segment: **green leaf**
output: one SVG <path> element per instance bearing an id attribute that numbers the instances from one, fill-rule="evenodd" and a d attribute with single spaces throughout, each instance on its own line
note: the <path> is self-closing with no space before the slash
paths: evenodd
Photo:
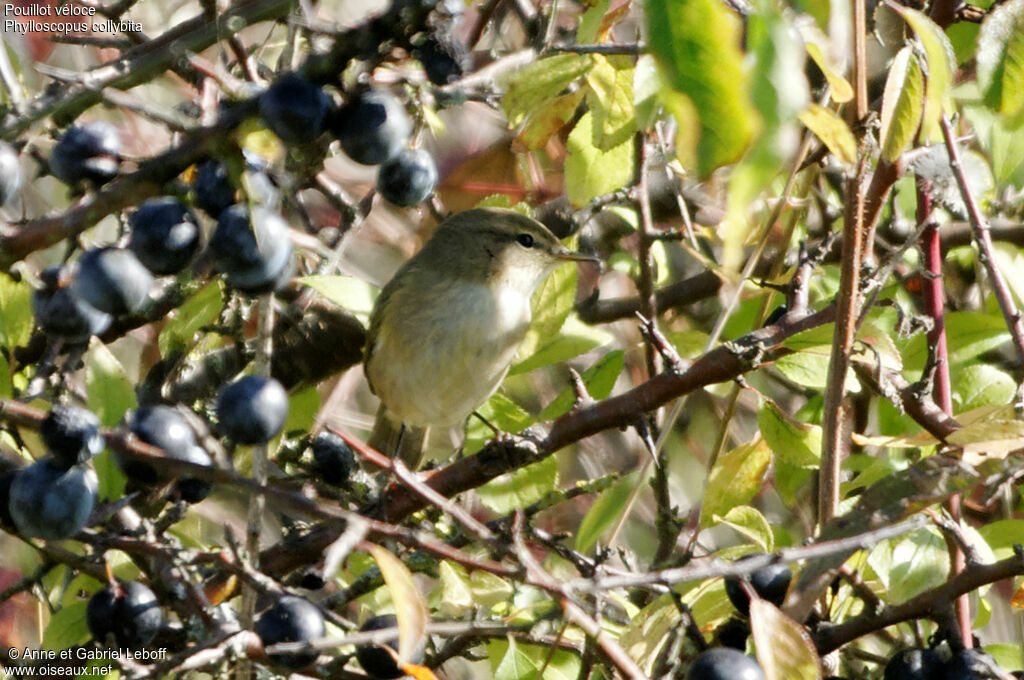
<path id="1" fill-rule="evenodd" d="M 558 482 L 558 470 L 557 461 L 552 455 L 542 460 L 518 470 L 499 476 L 476 490 L 481 500 L 492 511 L 502 515 L 518 508 L 524 508 L 539 500 L 556 487 Z"/>
<path id="2" fill-rule="evenodd" d="M 594 116 L 593 129 L 593 145 L 601 151 L 607 151 L 630 140 L 637 128 L 633 96 L 634 69 L 631 59 L 623 57 L 610 57 L 596 54 L 591 56 L 594 63 L 586 78 L 588 89 L 587 103 Z"/>
<path id="3" fill-rule="evenodd" d="M 120 421 L 125 412 L 137 405 L 133 382 L 129 379 L 120 363 L 105 345 L 94 338 L 85 357 L 86 371 L 87 405 L 100 419 L 104 427 L 112 427 Z"/>
<path id="4" fill-rule="evenodd" d="M 360 279 L 354 277 L 341 275 L 312 275 L 298 278 L 299 282 L 315 290 L 331 302 L 364 320 L 368 318 L 373 306 L 377 291 L 372 285 Z"/>
<path id="5" fill-rule="evenodd" d="M 638 475 L 634 473 L 622 478 L 611 487 L 599 495 L 586 514 L 577 529 L 574 547 L 578 552 L 587 553 L 592 549 L 600 537 L 622 514 L 625 505 L 631 493 L 636 487 Z"/>
<path id="6" fill-rule="evenodd" d="M 922 118 L 924 87 L 923 76 L 918 60 L 911 47 L 905 47 L 897 55 L 890 68 L 883 97 L 883 103 L 881 119 L 881 157 L 889 163 L 894 163 L 905 150 L 909 148 L 915 137 Z"/>
<path id="7" fill-rule="evenodd" d="M 561 54 L 542 59 L 516 71 L 508 77 L 506 94 L 500 99 L 511 127 L 520 126 L 529 115 L 545 108 L 547 104 L 561 95 L 568 86 L 588 72 L 594 62 L 587 55 Z"/>
<path id="8" fill-rule="evenodd" d="M 1017 384 L 1010 375 L 988 364 L 972 364 L 952 373 L 953 389 L 953 398 L 956 405 L 955 412 L 963 412 L 984 406 L 999 406 L 1007 404 L 1013 399 Z"/>
<path id="9" fill-rule="evenodd" d="M 568 155 L 564 164 L 566 196 L 574 206 L 582 206 L 597 197 L 610 193 L 623 187 L 631 182 L 635 173 L 634 162 L 634 146 L 631 139 L 607 150 L 601 150 L 594 145 L 594 114 L 589 112 L 582 116 L 569 135 L 567 143 Z"/>
<path id="10" fill-rule="evenodd" d="M 43 636 L 42 648 L 46 650 L 57 651 L 84 644 L 92 638 L 86 624 L 86 612 L 87 602 L 81 601 L 63 607 L 51 616 Z"/>
<path id="11" fill-rule="evenodd" d="M 956 64 L 956 60 L 951 43 L 943 30 L 926 15 L 917 10 L 894 4 L 889 7 L 898 12 L 912 29 L 920 41 L 925 53 L 927 72 L 925 88 L 925 103 L 921 126 L 921 139 L 926 141 L 939 137 L 938 124 L 943 112 L 943 102 L 952 83 Z"/>
<path id="12" fill-rule="evenodd" d="M 533 353 L 511 368 L 510 375 L 522 374 L 537 368 L 562 362 L 580 355 L 611 342 L 614 338 L 610 333 L 597 326 L 590 326 L 582 323 L 575 316 L 571 316 L 559 334 L 552 336 Z"/>
<path id="13" fill-rule="evenodd" d="M 535 420 L 531 415 L 502 392 L 496 392 L 488 401 L 475 411 L 495 427 L 504 432 L 517 433 L 534 424 Z M 493 431 L 478 418 L 470 416 L 469 423 L 463 448 L 465 454 L 472 454 L 479 450 L 486 441 L 493 437 Z"/>
<path id="14" fill-rule="evenodd" d="M 503 640 L 494 640 L 486 645 L 487 655 L 491 665 L 493 680 L 537 680 L 539 670 L 543 667 L 543 672 L 540 676 L 541 680 L 575 680 L 579 675 L 581 660 L 579 656 L 565 651 L 556 651 L 552 653 L 550 647 L 521 644 L 510 636 Z"/>
<path id="15" fill-rule="evenodd" d="M 985 104 L 992 109 L 1004 115 L 1012 128 L 1018 127 L 1024 120 L 1024 0 L 1011 0 L 995 7 L 988 14 L 982 24 L 978 39 L 977 64 L 978 79 L 981 85 Z"/>
<path id="16" fill-rule="evenodd" d="M 527 357 L 535 353 L 543 346 L 554 340 L 571 312 L 574 304 L 577 286 L 577 270 L 575 266 L 560 266 L 543 281 L 531 298 L 532 319 L 529 331 L 517 350 L 518 358 Z"/>
<path id="17" fill-rule="evenodd" d="M 646 5 L 650 48 L 664 72 L 668 83 L 691 101 L 699 119 L 700 130 L 697 151 L 697 169 L 700 176 L 705 177 L 718 167 L 738 160 L 754 137 L 759 125 L 758 114 L 750 100 L 747 78 L 743 68 L 740 21 L 725 5 L 715 0 L 650 0 Z"/>
<path id="18" fill-rule="evenodd" d="M 10 367 L 6 357 L 0 353 L 0 398 L 4 398 L 9 399 L 13 397 L 13 384 Z"/>
<path id="19" fill-rule="evenodd" d="M 950 367 L 959 369 L 963 364 L 973 361 L 981 354 L 1001 346 L 1011 339 L 1003 318 L 997 314 L 988 314 L 980 312 L 952 312 L 946 315 L 945 323 Z M 903 352 L 904 370 L 912 374 L 918 373 L 923 369 L 927 356 L 926 339 L 922 333 L 909 338 Z"/>
<path id="20" fill-rule="evenodd" d="M 591 397 L 596 400 L 603 399 L 609 395 L 624 365 L 624 353 L 621 349 L 607 353 L 603 356 L 593 365 L 580 375 Z M 541 423 L 552 420 L 567 412 L 575 404 L 576 396 L 572 387 L 567 387 L 541 411 L 537 418 Z"/>
<path id="21" fill-rule="evenodd" d="M 124 495 L 127 480 L 117 463 L 111 451 L 107 450 L 94 457 L 92 462 L 98 478 L 100 498 L 109 501 L 115 501 L 121 499 Z"/>
<path id="22" fill-rule="evenodd" d="M 217 321 L 223 308 L 224 298 L 223 293 L 224 283 L 218 278 L 202 288 L 172 313 L 158 336 L 158 345 L 161 356 L 165 357 L 173 351 L 179 351 L 191 346 L 194 337 L 204 327 Z"/>
<path id="23" fill-rule="evenodd" d="M 289 396 L 289 404 L 287 418 L 281 432 L 285 433 L 299 431 L 308 432 L 313 426 L 321 404 L 320 395 L 315 385 L 311 385 L 306 388 Z"/>
<path id="24" fill-rule="evenodd" d="M 997 559 L 1004 559 L 1014 554 L 1014 545 L 1021 543 L 1021 538 L 1024 534 L 1024 519 L 1005 519 L 983 524 L 977 531 L 989 546 Z"/>
<path id="25" fill-rule="evenodd" d="M 3 274 L 0 278 L 0 346 L 8 350 L 27 344 L 31 336 L 34 323 L 31 300 L 32 289 L 25 281 L 18 282 Z"/>
<path id="26" fill-rule="evenodd" d="M 470 576 L 470 580 L 474 601 L 482 606 L 492 608 L 500 604 L 509 602 L 515 593 L 515 589 L 511 583 L 493 574 L 479 570 L 474 570 Z"/>
<path id="27" fill-rule="evenodd" d="M 762 552 L 772 552 L 774 548 L 774 537 L 771 525 L 761 512 L 750 506 L 745 505 L 732 508 L 723 516 L 714 516 L 715 520 L 730 527 L 750 539 L 759 547 Z"/>
<path id="28" fill-rule="evenodd" d="M 808 469 L 816 469 L 820 463 L 822 432 L 820 427 L 799 422 L 787 415 L 771 400 L 766 399 L 758 415 L 758 425 L 762 436 L 776 456 L 791 464 Z"/>
<path id="29" fill-rule="evenodd" d="M 440 616 L 447 618 L 460 618 L 471 609 L 474 603 L 473 594 L 466 569 L 461 565 L 444 559 L 438 566 L 438 574 L 435 587 L 430 596 L 429 603 L 432 609 L 437 611 Z"/>
<path id="30" fill-rule="evenodd" d="M 812 103 L 799 117 L 800 121 L 823 142 L 832 154 L 841 162 L 850 166 L 856 162 L 857 151 L 856 142 L 846 122 L 830 110 Z"/>
<path id="31" fill-rule="evenodd" d="M 876 572 L 888 590 L 889 602 L 894 605 L 900 604 L 927 590 L 943 583 L 948 576 L 949 566 L 948 550 L 945 541 L 937 531 L 931 528 L 925 528 L 908 534 L 902 538 L 883 543 L 874 550 L 868 558 L 869 563 Z"/>
<path id="32" fill-rule="evenodd" d="M 821 662 L 809 634 L 802 625 L 786 616 L 780 609 L 768 601 L 756 597 L 751 599 L 750 608 L 751 633 L 755 643 L 757 659 L 764 672 L 765 680 L 818 680 L 822 677 Z"/>
<path id="33" fill-rule="evenodd" d="M 708 477 L 701 510 L 701 526 L 707 526 L 715 516 L 725 516 L 734 507 L 747 504 L 761 489 L 771 460 L 771 450 L 761 438 L 719 455 Z"/>

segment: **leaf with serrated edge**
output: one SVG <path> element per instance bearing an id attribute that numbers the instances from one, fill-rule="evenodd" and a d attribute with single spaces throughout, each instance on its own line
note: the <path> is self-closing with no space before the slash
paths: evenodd
<path id="1" fill-rule="evenodd" d="M 428 608 L 416 584 L 412 574 L 403 562 L 388 550 L 378 545 L 370 544 L 368 550 L 377 563 L 383 578 L 390 592 L 399 630 L 399 648 L 398 655 L 400 664 L 409 660 L 416 651 L 423 648 L 426 635 L 426 628 L 429 618 Z"/>
<path id="2" fill-rule="evenodd" d="M 747 504 L 761 489 L 771 460 L 771 451 L 764 440 L 757 439 L 720 455 L 708 476 L 701 512 L 701 525 L 706 526 L 715 515 L 724 515 L 735 506 Z"/>
<path id="3" fill-rule="evenodd" d="M 758 597 L 752 597 L 750 605 L 750 624 L 758 661 L 764 672 L 766 680 L 822 680 L 821 663 L 809 634 L 803 626 L 786 616 L 778 607 Z"/>
<path id="4" fill-rule="evenodd" d="M 916 134 L 920 123 L 923 106 L 923 76 L 917 58 L 910 47 L 905 47 L 897 55 L 890 68 L 883 97 L 881 120 L 881 156 L 887 162 L 894 163 L 911 144 Z"/>
<path id="5" fill-rule="evenodd" d="M 936 137 L 938 133 L 938 122 L 943 112 L 943 102 L 952 83 L 956 61 L 952 46 L 944 31 L 927 16 L 918 10 L 894 4 L 889 6 L 901 15 L 917 36 L 924 50 L 926 61 L 925 105 L 921 125 L 921 139 L 927 141 Z"/>
<path id="6" fill-rule="evenodd" d="M 715 520 L 729 526 L 746 537 L 755 542 L 762 552 L 772 552 L 774 548 L 774 538 L 770 524 L 761 512 L 750 506 L 745 505 L 732 508 L 723 516 L 714 515 Z"/>
<path id="7" fill-rule="evenodd" d="M 820 427 L 799 422 L 790 417 L 771 400 L 765 399 L 764 404 L 758 415 L 758 424 L 761 434 L 775 455 L 793 465 L 809 469 L 817 468 L 820 463 L 820 456 L 822 437 L 822 431 Z"/>

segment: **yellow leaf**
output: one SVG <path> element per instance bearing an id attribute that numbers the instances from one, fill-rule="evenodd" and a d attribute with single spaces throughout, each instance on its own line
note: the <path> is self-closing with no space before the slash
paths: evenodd
<path id="1" fill-rule="evenodd" d="M 391 594 L 399 630 L 399 644 L 398 661 L 399 665 L 409 660 L 424 646 L 426 625 L 429 618 L 427 605 L 417 587 L 412 574 L 402 561 L 385 548 L 377 545 L 371 545 L 369 551 L 376 561 Z"/>

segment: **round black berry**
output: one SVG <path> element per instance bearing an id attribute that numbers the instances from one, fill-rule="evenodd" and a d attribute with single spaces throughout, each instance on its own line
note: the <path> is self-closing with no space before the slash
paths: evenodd
<path id="1" fill-rule="evenodd" d="M 228 285 L 246 292 L 264 292 L 277 288 L 283 283 L 282 278 L 288 271 L 291 262 L 292 248 L 287 224 L 279 214 L 271 210 L 258 207 L 253 210 L 251 216 L 248 206 L 239 204 L 230 207 L 222 212 L 209 244 L 218 270 L 225 274 Z"/>
<path id="2" fill-rule="evenodd" d="M 689 668 L 686 675 L 686 680 L 764 680 L 764 673 L 756 660 L 735 649 L 721 648 L 712 648 L 699 654 Z"/>
<path id="3" fill-rule="evenodd" d="M 141 583 L 133 581 L 118 585 L 116 593 L 110 586 L 106 587 L 94 594 L 87 605 L 86 620 L 88 628 L 95 639 L 102 642 L 109 633 L 113 633 L 119 646 L 131 649 L 138 649 L 150 644 L 163 625 L 164 617 L 156 596 L 148 587 Z"/>
<path id="4" fill-rule="evenodd" d="M 776 605 L 781 605 L 784 600 L 792 577 L 792 573 L 788 565 L 783 563 L 769 565 L 755 571 L 748 576 L 748 582 L 758 596 Z M 749 613 L 750 599 L 739 577 L 726 577 L 725 582 L 725 589 L 730 600 L 739 612 L 745 615 Z"/>
<path id="5" fill-rule="evenodd" d="M 891 658 L 884 671 L 884 680 L 939 680 L 942 663 L 937 653 L 930 649 L 912 648 L 899 651 Z"/>
<path id="6" fill-rule="evenodd" d="M 312 441 L 313 466 L 315 471 L 326 483 L 337 486 L 346 484 L 355 468 L 355 456 L 350 446 L 340 437 L 333 433 L 325 431 L 317 434 Z"/>
<path id="7" fill-rule="evenodd" d="M 746 642 L 751 632 L 750 626 L 748 622 L 734 617 L 730 617 L 715 630 L 715 641 L 718 646 L 726 647 L 743 651 L 746 649 Z"/>
<path id="8" fill-rule="evenodd" d="M 158 275 L 176 274 L 186 267 L 199 250 L 200 240 L 200 229 L 195 215 L 183 204 L 172 196 L 147 200 L 129 218 L 131 232 L 128 248 L 149 271 Z"/>
<path id="9" fill-rule="evenodd" d="M 449 31 L 431 33 L 413 53 L 423 66 L 429 80 L 434 84 L 440 86 L 446 85 L 461 78 L 468 65 L 469 57 L 465 43 L 461 42 Z"/>
<path id="10" fill-rule="evenodd" d="M 193 455 L 192 449 L 197 446 L 193 430 L 175 408 L 163 405 L 155 405 L 141 408 L 131 415 L 129 421 L 129 428 L 132 433 L 145 443 L 162 449 L 167 456 L 181 460 L 190 460 Z M 160 481 L 161 475 L 148 463 L 118 457 L 119 463 L 126 476 L 143 485 L 155 484 Z"/>
<path id="11" fill-rule="evenodd" d="M 99 418 L 89 410 L 71 405 L 57 404 L 51 410 L 41 424 L 40 433 L 45 444 L 55 460 L 66 468 L 76 464 L 85 462 L 105 449 L 105 443 L 100 430 L 101 424 Z"/>
<path id="12" fill-rule="evenodd" d="M 423 149 L 406 149 L 382 165 L 379 170 L 376 187 L 381 196 L 397 206 L 408 207 L 414 206 L 429 197 L 438 182 L 438 172 L 432 156 Z"/>
<path id="13" fill-rule="evenodd" d="M 295 144 L 305 143 L 315 140 L 324 130 L 330 102 L 320 87 L 294 74 L 286 74 L 275 81 L 259 98 L 259 108 L 261 117 L 266 125 L 285 142 Z"/>
<path id="14" fill-rule="evenodd" d="M 1001 672 L 995 659 L 989 654 L 979 649 L 962 649 L 951 657 L 943 666 L 942 674 L 936 676 L 937 680 L 986 680 L 990 678 L 998 677 Z"/>
<path id="15" fill-rule="evenodd" d="M 212 486 L 209 482 L 196 478 L 181 478 L 176 484 L 176 488 L 182 499 L 189 503 L 198 503 L 205 499 L 212 490 Z M 196 465 L 212 466 L 212 460 L 208 452 L 200 446 L 196 445 L 186 449 L 186 455 L 177 458 Z"/>
<path id="16" fill-rule="evenodd" d="M 396 156 L 404 147 L 412 132 L 412 122 L 399 99 L 384 91 L 368 91 L 346 104 L 336 112 L 331 121 L 331 129 L 340 142 L 343 150 L 352 160 L 365 165 L 379 165 Z"/>
<path id="17" fill-rule="evenodd" d="M 63 135 L 51 151 L 49 162 L 50 169 L 53 175 L 68 184 L 74 184 L 86 180 L 102 185 L 117 175 L 120 161 L 121 145 L 117 130 L 109 123 L 97 121 L 69 128 Z"/>
<path id="18" fill-rule="evenodd" d="M 231 184 L 228 167 L 224 162 L 217 160 L 210 160 L 199 166 L 193 180 L 196 206 L 203 210 L 212 217 L 216 218 L 226 209 L 235 203 L 235 187 Z"/>
<path id="19" fill-rule="evenodd" d="M 18 153 L 10 144 L 0 141 L 0 205 L 9 203 L 12 199 L 20 193 L 23 183 L 23 174 Z"/>
<path id="20" fill-rule="evenodd" d="M 126 249 L 108 247 L 87 251 L 79 260 L 79 267 L 71 286 L 75 293 L 95 308 L 112 315 L 118 315 L 138 311 L 146 301 L 153 277 L 132 252 Z"/>
<path id="21" fill-rule="evenodd" d="M 382 680 L 390 680 L 401 677 L 405 674 L 397 665 L 393 656 L 380 645 L 358 645 L 356 649 L 356 658 L 363 669 L 370 677 Z M 361 626 L 360 631 L 373 631 L 397 627 L 397 618 L 393 615 L 383 615 L 370 618 Z M 418 664 L 423 658 L 423 651 L 419 649 L 410 661 Z M 397 640 L 393 640 L 387 644 L 397 652 L 398 648 Z"/>
<path id="22" fill-rule="evenodd" d="M 32 306 L 37 323 L 46 335 L 74 343 L 87 341 L 91 335 L 99 335 L 106 331 L 112 321 L 112 316 L 95 308 L 75 293 L 69 284 L 71 279 L 66 269 L 59 267 L 50 267 L 41 274 L 44 285 L 42 289 L 32 292 Z"/>
<path id="23" fill-rule="evenodd" d="M 222 390 L 217 403 L 217 414 L 221 429 L 231 439 L 242 444 L 255 444 L 267 442 L 279 433 L 285 422 L 288 411 L 288 396 L 281 384 L 274 379 L 257 376 L 246 376 L 232 383 Z"/>
<path id="24" fill-rule="evenodd" d="M 9 506 L 11 485 L 18 470 L 14 469 L 6 472 L 0 475 L 0 528 L 12 532 L 16 532 L 16 526 L 10 512 Z"/>
<path id="25" fill-rule="evenodd" d="M 273 607 L 262 614 L 257 622 L 256 631 L 265 647 L 284 642 L 307 642 L 323 637 L 326 631 L 323 617 L 318 608 L 305 599 L 294 596 L 283 596 Z M 298 669 L 310 665 L 318 656 L 317 651 L 311 650 L 307 652 L 270 654 L 270 658 L 276 663 L 287 668 Z"/>
<path id="26" fill-rule="evenodd" d="M 15 526 L 23 536 L 59 540 L 71 537 L 84 526 L 96 502 L 98 490 L 98 479 L 94 471 L 82 465 L 74 465 L 69 470 L 52 458 L 44 458 L 18 471 L 10 485 L 9 510 Z"/>

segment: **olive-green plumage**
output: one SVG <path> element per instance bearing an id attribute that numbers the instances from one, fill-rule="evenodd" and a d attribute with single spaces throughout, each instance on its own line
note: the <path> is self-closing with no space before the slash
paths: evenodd
<path id="1" fill-rule="evenodd" d="M 365 358 L 365 371 L 372 390 L 383 402 L 368 443 L 387 455 L 399 454 L 411 468 L 418 465 L 427 428 L 455 426 L 492 395 L 505 376 L 531 321 L 530 299 L 537 286 L 560 262 L 593 259 L 567 250 L 545 226 L 515 211 L 486 207 L 460 213 L 445 220 L 419 252 L 402 266 L 381 292 L 371 316 Z M 400 448 L 398 434 L 403 424 Z"/>

